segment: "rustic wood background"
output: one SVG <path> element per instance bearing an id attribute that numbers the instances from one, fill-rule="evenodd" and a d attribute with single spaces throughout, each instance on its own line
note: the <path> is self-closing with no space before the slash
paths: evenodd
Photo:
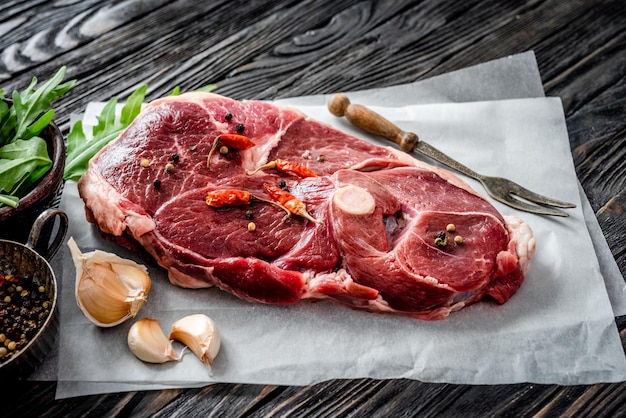
<path id="1" fill-rule="evenodd" d="M 202 1 L 178 0 L 73 1 L 9 0 L 0 3 L 0 85 L 6 92 L 25 87 L 33 75 L 45 80 L 62 65 L 68 66 L 68 77 L 80 80 L 70 95 L 56 103 L 57 120 L 65 133 L 69 129 L 69 114 L 81 112 L 89 101 L 103 101 L 114 95 L 123 100 L 139 83 L 149 83 L 148 99 L 166 95 L 177 85 L 184 91 L 212 83 L 219 85 L 217 92 L 237 99 L 264 99 L 388 86 L 415 81 L 523 51 L 535 50 L 546 94 L 562 98 L 577 173 L 620 269 L 626 276 L 626 4 L 622 1 L 467 0 L 380 1 L 286 0 L 269 1 L 251 0 Z M 199 389 L 134 392 L 54 400 L 55 382 L 0 382 L 0 416 L 34 416 L 355 416 L 626 416 L 626 384 L 600 384 L 588 386 L 562 386 L 527 384 L 488 386 L 429 384 L 407 380 L 335 380 L 307 387 L 218 384 Z M 624 343 L 626 319 L 616 318 Z"/>

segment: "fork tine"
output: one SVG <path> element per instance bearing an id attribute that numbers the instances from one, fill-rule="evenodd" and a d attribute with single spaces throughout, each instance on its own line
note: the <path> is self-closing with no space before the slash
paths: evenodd
<path id="1" fill-rule="evenodd" d="M 550 198 L 531 191 L 525 188 L 514 182 L 511 182 L 512 189 L 509 192 L 521 198 L 540 205 L 552 206 L 562 208 L 573 208 L 577 205 L 567 202 Z"/>
<path id="2" fill-rule="evenodd" d="M 540 205 L 557 207 L 562 208 L 573 208 L 577 206 L 571 203 L 550 198 L 531 191 L 510 180 L 501 178 L 490 178 L 483 178 L 493 185 L 497 184 L 497 188 L 504 194 L 513 194 L 523 199 Z"/>
<path id="3" fill-rule="evenodd" d="M 495 199 L 505 204 L 517 209 L 531 213 L 554 216 L 566 217 L 570 216 L 568 214 L 560 210 L 542 206 L 534 205 L 518 199 L 508 194 L 503 196 L 498 196 L 490 195 Z"/>

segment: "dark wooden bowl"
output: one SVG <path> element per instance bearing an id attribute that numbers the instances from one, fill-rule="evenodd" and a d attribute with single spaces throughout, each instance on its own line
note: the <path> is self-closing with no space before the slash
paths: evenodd
<path id="1" fill-rule="evenodd" d="M 35 219 L 46 209 L 58 206 L 64 183 L 63 176 L 66 150 L 63 137 L 56 124 L 52 122 L 41 132 L 40 137 L 46 141 L 49 155 L 53 164 L 50 170 L 43 176 L 29 193 L 21 199 L 18 207 L 0 206 L 0 238 L 21 242 L 25 242 L 27 238 Z"/>

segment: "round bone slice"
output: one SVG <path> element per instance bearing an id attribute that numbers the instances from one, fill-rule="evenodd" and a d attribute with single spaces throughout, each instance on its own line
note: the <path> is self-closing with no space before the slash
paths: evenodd
<path id="1" fill-rule="evenodd" d="M 339 210 L 347 214 L 358 216 L 370 215 L 374 212 L 375 206 L 375 201 L 372 195 L 365 189 L 357 186 L 351 185 L 337 189 L 333 197 L 333 202 Z"/>

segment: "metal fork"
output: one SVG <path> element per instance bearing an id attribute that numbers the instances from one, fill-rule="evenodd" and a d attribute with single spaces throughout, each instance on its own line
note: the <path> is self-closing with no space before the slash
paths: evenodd
<path id="1" fill-rule="evenodd" d="M 415 133 L 404 131 L 388 120 L 365 106 L 351 103 L 347 96 L 341 93 L 332 96 L 328 104 L 328 109 L 333 115 L 340 117 L 344 116 L 354 125 L 365 131 L 395 143 L 400 146 L 402 150 L 408 153 L 416 151 L 467 176 L 479 181 L 491 197 L 500 202 L 517 209 L 536 214 L 567 217 L 568 214 L 552 207 L 563 208 L 573 208 L 577 205 L 563 201 L 550 198 L 531 191 L 510 180 L 504 178 L 485 176 L 478 173 L 455 160 L 425 142 L 421 141 Z"/>

